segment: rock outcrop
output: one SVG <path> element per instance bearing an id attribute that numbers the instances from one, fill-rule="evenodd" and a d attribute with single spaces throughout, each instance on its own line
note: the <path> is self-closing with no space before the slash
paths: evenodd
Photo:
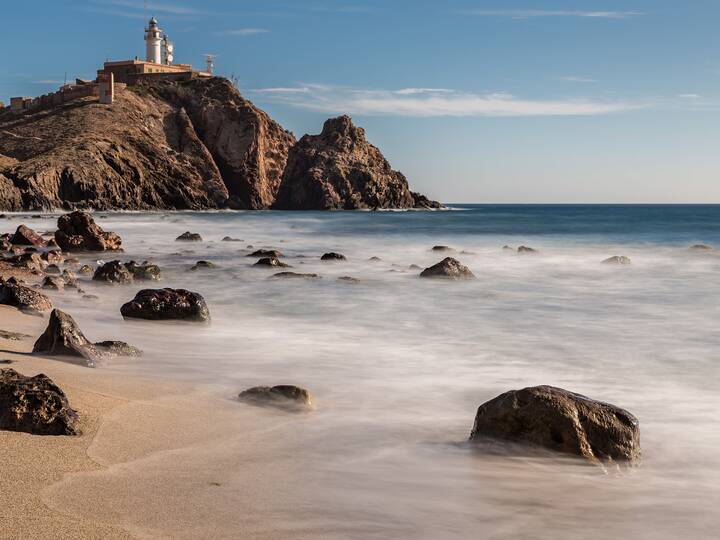
<path id="1" fill-rule="evenodd" d="M 593 400 L 584 396 L 551 386 L 538 386 L 507 392 L 481 405 L 477 412 L 470 440 L 476 442 L 495 439 L 542 447 L 558 452 L 580 456 L 592 461 L 605 462 L 610 461 L 634 463 L 639 460 L 641 453 L 639 435 L 639 424 L 636 418 L 627 411 L 613 405 Z"/>
<path id="2" fill-rule="evenodd" d="M 206 322 L 210 320 L 209 310 L 204 299 L 200 294 L 182 289 L 147 289 L 139 291 L 133 300 L 121 306 L 121 315 L 126 318 L 131 318 L 151 320 L 181 320 L 197 322 Z"/>
<path id="3" fill-rule="evenodd" d="M 407 180 L 400 172 L 393 170 L 380 151 L 366 140 L 364 130 L 354 125 L 350 117 L 343 116 L 326 121 L 320 135 L 305 135 L 290 151 L 286 167 L 274 207 L 278 209 L 297 210 L 400 208 L 438 208 L 439 204 L 410 191 Z"/>
<path id="4" fill-rule="evenodd" d="M 89 213 L 81 211 L 75 211 L 58 218 L 58 229 L 53 237 L 62 251 L 69 252 L 117 251 L 122 249 L 122 240 L 115 232 L 105 232 L 93 219 Z"/>
<path id="5" fill-rule="evenodd" d="M 0 373 L 0 429 L 40 435 L 80 435 L 77 412 L 71 408 L 64 392 L 49 378 L 43 374 L 30 377 L 26 377 L 12 369 L 2 369 Z"/>
<path id="6" fill-rule="evenodd" d="M 39 247 L 44 247 L 46 244 L 45 240 L 37 233 L 25 225 L 20 225 L 10 240 L 11 244 L 15 245 L 19 245 Z"/>
<path id="7" fill-rule="evenodd" d="M 314 410 L 315 406 L 313 396 L 308 390 L 292 385 L 280 385 L 272 387 L 262 386 L 254 387 L 244 391 L 239 394 L 239 399 L 244 402 L 255 405 L 262 406 L 269 406 L 295 412 Z"/>
<path id="8" fill-rule="evenodd" d="M 102 353 L 84 335 L 72 317 L 68 314 L 58 309 L 54 309 L 51 314 L 47 328 L 34 344 L 33 353 L 60 356 L 66 356 L 80 358 L 87 367 L 94 367 L 97 361 L 102 358 Z"/>
<path id="9" fill-rule="evenodd" d="M 133 275 L 122 262 L 117 260 L 107 262 L 96 269 L 92 279 L 95 281 L 111 284 L 129 284 L 133 283 Z"/>

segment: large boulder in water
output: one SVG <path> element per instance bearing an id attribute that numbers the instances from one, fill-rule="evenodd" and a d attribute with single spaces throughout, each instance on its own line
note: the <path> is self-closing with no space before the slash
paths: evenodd
<path id="1" fill-rule="evenodd" d="M 477 412 L 470 440 L 476 442 L 491 439 L 497 439 L 546 448 L 554 451 L 580 456 L 592 461 L 616 461 L 633 463 L 639 460 L 641 454 L 638 421 L 631 413 L 616 406 L 591 399 L 585 396 L 550 386 L 536 386 L 507 392 L 481 405 Z"/>
<path id="2" fill-rule="evenodd" d="M 58 220 L 58 229 L 55 234 L 55 239 L 58 245 L 64 252 L 121 251 L 122 242 L 120 237 L 115 232 L 106 232 L 98 225 L 94 221 L 89 213 L 81 211 L 76 211 L 62 216 Z"/>
<path id="3" fill-rule="evenodd" d="M 411 191 L 404 175 L 393 169 L 380 151 L 366 140 L 364 130 L 355 126 L 349 116 L 343 116 L 325 121 L 321 135 L 304 135 L 289 152 L 287 163 L 274 206 L 278 209 L 290 210 L 359 209 L 388 208 L 439 208 L 439 204 Z"/>
<path id="4" fill-rule="evenodd" d="M 150 320 L 182 320 L 200 322 L 205 322 L 210 320 L 209 310 L 204 299 L 200 294 L 182 289 L 164 288 L 166 289 L 147 289 L 139 291 L 133 300 L 124 304 L 121 308 L 122 317 Z"/>
<path id="5" fill-rule="evenodd" d="M 7 281 L 0 278 L 0 304 L 8 305 L 30 313 L 43 313 L 52 309 L 52 302 L 47 296 L 35 290 L 11 281 Z"/>
<path id="6" fill-rule="evenodd" d="M 77 412 L 71 408 L 65 394 L 53 381 L 43 374 L 30 377 L 26 377 L 12 369 L 2 369 L 0 373 L 0 429 L 42 435 L 79 435 Z"/>
<path id="7" fill-rule="evenodd" d="M 244 391 L 239 394 L 239 399 L 244 402 L 255 405 L 262 406 L 269 406 L 292 411 L 296 411 L 311 410 L 315 408 L 313 396 L 308 390 L 292 385 L 278 385 L 273 387 L 263 386 L 254 387 Z"/>
<path id="8" fill-rule="evenodd" d="M 86 366 L 94 367 L 96 362 L 102 357 L 102 353 L 86 338 L 72 317 L 68 314 L 58 309 L 54 309 L 51 314 L 47 328 L 34 344 L 33 353 L 57 356 L 69 356 L 83 359 Z"/>
<path id="9" fill-rule="evenodd" d="M 45 240 L 37 233 L 25 225 L 20 225 L 10 240 L 11 244 L 15 245 L 19 245 L 40 247 L 44 247 L 46 244 Z"/>
<path id="10" fill-rule="evenodd" d="M 420 277 L 427 278 L 437 278 L 457 280 L 464 279 L 474 279 L 475 277 L 468 267 L 464 266 L 457 260 L 451 257 L 447 257 L 439 263 L 427 268 L 420 273 Z"/>

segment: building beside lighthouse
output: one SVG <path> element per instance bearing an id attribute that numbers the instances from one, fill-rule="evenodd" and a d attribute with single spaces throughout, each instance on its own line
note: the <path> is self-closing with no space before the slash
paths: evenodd
<path id="1" fill-rule="evenodd" d="M 112 74 L 116 82 L 133 85 L 143 80 L 165 79 L 178 80 L 184 80 L 196 77 L 210 77 L 211 73 L 204 71 L 196 71 L 191 64 L 174 64 L 174 44 L 159 26 L 157 19 L 153 16 L 145 29 L 145 61 L 138 58 L 132 60 L 110 61 L 105 62 L 102 69 L 98 71 L 98 76 Z"/>
<path id="2" fill-rule="evenodd" d="M 7 110 L 12 114 L 22 114 L 55 107 L 80 98 L 97 97 L 100 104 L 111 105 L 114 101 L 116 92 L 126 87 L 159 80 L 181 81 L 212 76 L 212 55 L 208 55 L 208 67 L 206 71 L 194 71 L 192 64 L 174 64 L 174 44 L 159 26 L 157 19 L 153 16 L 145 29 L 145 61 L 136 57 L 132 60 L 106 61 L 101 69 L 97 70 L 97 78 L 93 80 L 76 79 L 74 83 L 63 84 L 57 91 L 34 98 L 26 97 L 11 97 L 9 108 L 0 106 L 0 109 Z"/>

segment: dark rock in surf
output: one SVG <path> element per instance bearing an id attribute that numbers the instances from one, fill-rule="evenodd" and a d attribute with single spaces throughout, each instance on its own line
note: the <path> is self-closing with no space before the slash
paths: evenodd
<path id="1" fill-rule="evenodd" d="M 149 320 L 179 320 L 195 322 L 206 322 L 210 320 L 209 310 L 204 299 L 200 294 L 182 289 L 147 289 L 139 291 L 133 300 L 121 306 L 121 313 L 124 318 L 133 318 Z"/>
<path id="2" fill-rule="evenodd" d="M 713 247 L 710 246 L 705 244 L 697 244 L 690 247 L 690 249 L 694 251 L 712 251 Z"/>
<path id="3" fill-rule="evenodd" d="M 282 267 L 289 267 L 291 266 L 281 261 L 276 257 L 264 257 L 256 262 L 253 266 L 264 266 L 281 268 Z"/>
<path id="4" fill-rule="evenodd" d="M 64 288 L 64 282 L 60 278 L 56 277 L 46 276 L 43 281 L 41 285 L 41 289 L 49 290 L 62 291 Z"/>
<path id="5" fill-rule="evenodd" d="M 137 357 L 141 357 L 143 353 L 141 350 L 122 341 L 110 340 L 106 341 L 98 342 L 93 345 L 105 354 L 114 356 Z"/>
<path id="6" fill-rule="evenodd" d="M 360 279 L 349 276 L 341 276 L 337 278 L 337 281 L 354 284 L 360 283 Z"/>
<path id="7" fill-rule="evenodd" d="M 320 275 L 313 273 L 299 273 L 288 271 L 286 272 L 280 272 L 273 275 L 268 278 L 269 279 L 318 279 Z"/>
<path id="8" fill-rule="evenodd" d="M 117 260 L 107 262 L 97 268 L 93 276 L 93 281 L 97 281 L 110 284 L 133 284 L 133 276 L 122 262 Z"/>
<path id="9" fill-rule="evenodd" d="M 339 253 L 333 252 L 328 252 L 330 253 L 326 253 L 321 256 L 321 261 L 343 261 L 347 260 L 345 256 Z"/>
<path id="10" fill-rule="evenodd" d="M 259 249 L 250 254 L 246 255 L 249 257 L 271 257 L 280 258 L 285 257 L 283 253 L 277 250 L 271 250 Z M 252 246 L 247 246 L 250 248 Z"/>
<path id="11" fill-rule="evenodd" d="M 268 406 L 282 409 L 293 412 L 309 411 L 315 409 L 314 399 L 311 393 L 306 389 L 291 385 L 280 385 L 272 387 L 262 386 L 254 387 L 244 391 L 239 394 L 239 399 L 244 402 L 254 405 L 263 406 Z"/>
<path id="12" fill-rule="evenodd" d="M 442 245 L 435 245 L 437 246 L 433 246 L 431 250 L 437 252 L 453 252 L 456 250 L 448 246 Z"/>
<path id="13" fill-rule="evenodd" d="M 58 309 L 54 309 L 51 314 L 47 328 L 34 344 L 33 353 L 50 355 L 75 357 L 84 359 L 84 364 L 89 367 L 94 367 L 97 361 L 101 359 L 102 354 L 84 335 L 70 315 Z"/>
<path id="14" fill-rule="evenodd" d="M 195 265 L 189 269 L 191 270 L 189 271 L 196 271 L 206 269 L 215 269 L 219 267 L 211 261 L 200 260 L 202 261 L 197 261 Z"/>
<path id="15" fill-rule="evenodd" d="M 119 235 L 113 232 L 106 232 L 98 225 L 94 221 L 89 213 L 81 211 L 76 211 L 62 216 L 58 220 L 58 230 L 55 234 L 55 240 L 60 248 L 66 252 L 120 251 L 122 247 L 122 241 Z"/>
<path id="16" fill-rule="evenodd" d="M 78 271 L 78 273 L 86 275 L 93 274 L 94 274 L 94 271 L 92 267 L 88 265 L 82 265 Z"/>
<path id="17" fill-rule="evenodd" d="M 456 280 L 469 279 L 475 279 L 474 274 L 465 266 L 455 259 L 447 256 L 443 261 L 425 269 L 420 273 L 420 277 L 425 278 L 435 278 Z"/>
<path id="18" fill-rule="evenodd" d="M 46 243 L 42 237 L 30 228 L 24 225 L 20 225 L 10 240 L 11 244 L 18 245 L 40 247 L 45 247 Z"/>
<path id="19" fill-rule="evenodd" d="M 240 242 L 243 240 L 234 238 L 227 236 L 226 236 L 221 240 L 224 242 Z"/>
<path id="20" fill-rule="evenodd" d="M 538 386 L 507 392 L 479 406 L 470 438 L 474 442 L 501 440 L 541 447 L 563 453 L 575 455 L 597 462 L 637 462 L 641 455 L 638 420 L 627 411 L 613 405 L 593 400 L 582 395 L 550 386 Z"/>
<path id="21" fill-rule="evenodd" d="M 0 429 L 4 430 L 28 433 L 36 435 L 79 435 L 80 431 L 77 412 L 71 408 L 64 392 L 49 378 L 42 373 L 29 378 L 12 369 L 2 369 L 0 373 Z"/>
<path id="22" fill-rule="evenodd" d="M 137 264 L 134 260 L 124 264 L 124 265 L 128 272 L 132 275 L 134 280 L 149 281 L 156 281 L 160 279 L 162 275 L 160 267 L 154 264 L 149 263 L 146 261 L 141 264 Z"/>
<path id="23" fill-rule="evenodd" d="M 631 265 L 631 259 L 625 256 L 612 256 L 602 261 L 603 264 L 614 265 Z"/>
<path id="24" fill-rule="evenodd" d="M 177 237 L 175 241 L 198 242 L 202 241 L 201 235 L 197 233 L 192 233 L 186 230 L 186 232 Z"/>
<path id="25" fill-rule="evenodd" d="M 8 305 L 19 309 L 19 310 L 33 314 L 43 313 L 52 309 L 52 302 L 48 297 L 41 293 L 30 288 L 8 280 L 7 281 L 0 278 L 0 304 Z"/>
<path id="26" fill-rule="evenodd" d="M 535 249 L 527 246 L 519 246 L 517 249 L 517 253 L 520 254 L 534 254 L 539 252 Z"/>

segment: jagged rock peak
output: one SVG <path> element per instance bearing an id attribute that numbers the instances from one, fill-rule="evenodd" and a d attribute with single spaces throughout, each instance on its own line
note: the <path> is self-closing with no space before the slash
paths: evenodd
<path id="1" fill-rule="evenodd" d="M 355 125 L 348 115 L 326 120 L 320 135 L 304 135 L 289 152 L 287 164 L 275 205 L 279 209 L 348 209 L 405 208 L 436 208 L 441 206 L 423 196 L 410 191 L 407 180 L 403 174 L 393 169 L 378 148 L 367 142 L 364 129 Z"/>

